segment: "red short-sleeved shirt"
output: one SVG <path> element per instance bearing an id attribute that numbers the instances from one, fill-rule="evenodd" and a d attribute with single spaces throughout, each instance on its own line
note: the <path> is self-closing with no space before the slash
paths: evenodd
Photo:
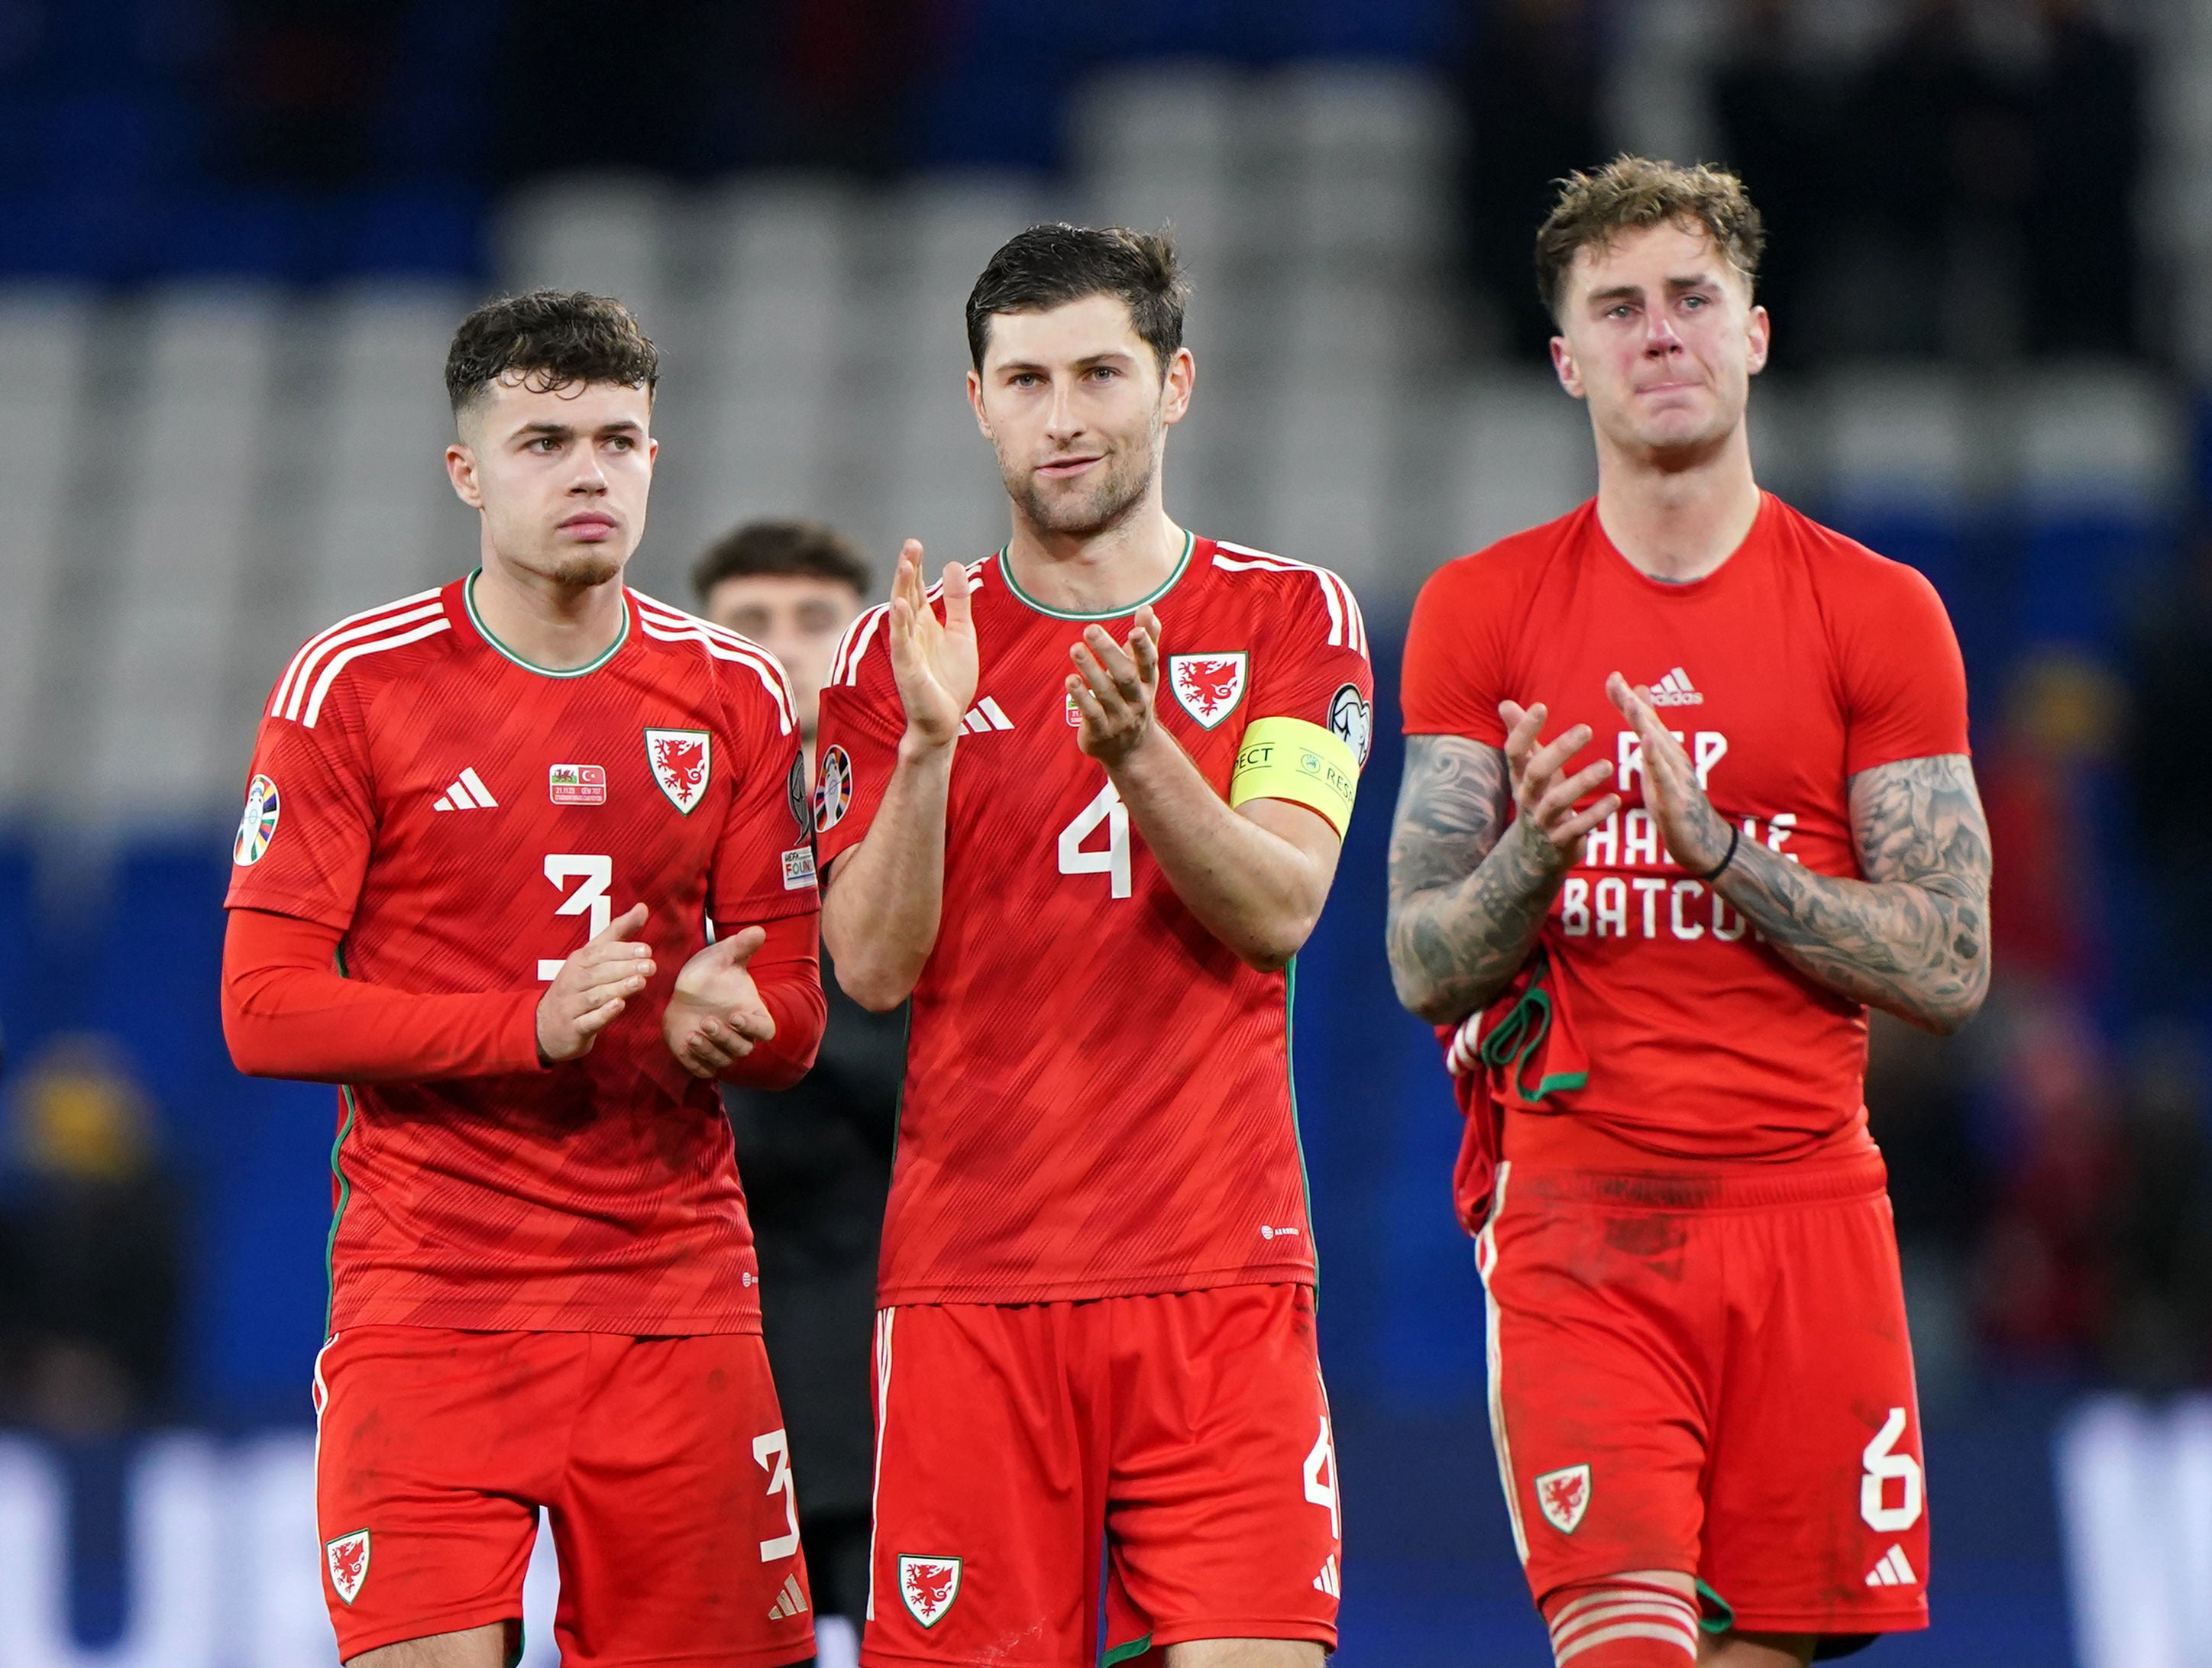
<path id="1" fill-rule="evenodd" d="M 1672 861 L 1644 804 L 1638 740 L 1604 694 L 1609 672 L 1643 684 L 1691 753 L 1716 808 L 1753 839 L 1826 875 L 1857 876 L 1847 786 L 1855 773 L 1904 759 L 1968 751 L 1964 667 L 1943 605 L 1923 576 L 1814 522 L 1769 494 L 1744 544 L 1714 573 L 1683 585 L 1655 580 L 1632 567 L 1601 530 L 1595 503 L 1445 566 L 1423 588 L 1410 627 L 1404 667 L 1404 723 L 1407 734 L 1455 734 L 1502 746 L 1501 701 L 1547 705 L 1547 738 L 1583 722 L 1595 738 L 1569 767 L 1611 761 L 1624 807 L 1591 837 L 1546 920 L 1540 940 L 1589 1061 L 1588 1083 L 1532 1105 L 1507 1090 L 1506 1151 L 1572 1155 L 1582 1131 L 1647 1152 L 1691 1160 L 1787 1158 L 1863 1137 L 1864 1008 L 1820 987 L 1784 963 L 1735 912 Z"/>
<path id="2" fill-rule="evenodd" d="M 1290 1082 L 1287 976 L 1250 968 L 1191 916 L 1134 830 L 1102 766 L 1081 752 L 1065 686 L 1070 648 L 1092 618 L 1054 612 L 1026 597 L 996 555 L 969 568 L 981 680 L 951 768 L 941 930 L 915 991 L 896 1168 L 884 1232 L 879 1297 L 885 1305 L 938 1301 L 1026 1302 L 1313 1279 L 1314 1265 Z M 1286 716 L 1333 729 L 1364 761 L 1372 688 L 1363 622 L 1348 586 L 1325 569 L 1195 538 L 1156 598 L 1165 658 L 1156 715 L 1224 798 L 1243 734 L 1259 718 Z M 890 777 L 904 721 L 879 607 L 856 620 L 834 658 L 821 709 L 815 825 L 824 867 L 863 839 Z M 1097 621 L 1124 640 L 1133 610 Z"/>
<path id="3" fill-rule="evenodd" d="M 758 1330 L 757 1276 L 727 1121 L 713 1086 L 690 1077 L 668 1054 L 657 1021 L 682 963 L 704 944 L 706 920 L 733 927 L 815 911 L 817 900 L 794 711 L 780 669 L 764 649 L 630 591 L 622 639 L 589 668 L 548 673 L 513 657 L 476 620 L 465 579 L 342 622 L 302 646 L 264 708 L 227 904 L 292 915 L 340 930 L 345 975 L 421 994 L 532 989 L 612 917 L 644 901 L 658 976 L 582 1058 L 545 1071 L 451 1081 L 347 1087 L 333 1157 L 332 1323 L 675 1334 Z"/>

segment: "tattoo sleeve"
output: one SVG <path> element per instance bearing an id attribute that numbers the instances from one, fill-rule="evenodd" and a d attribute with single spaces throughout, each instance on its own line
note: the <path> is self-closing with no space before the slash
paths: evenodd
<path id="1" fill-rule="evenodd" d="M 1506 761 L 1500 749 L 1454 736 L 1410 736 L 1390 846 L 1387 943 L 1396 993 L 1402 1004 L 1431 1023 L 1452 1023 L 1484 1005 L 1510 982 L 1534 944 L 1561 878 L 1540 867 L 1520 840 L 1500 838 L 1510 824 L 1510 798 Z"/>
<path id="2" fill-rule="evenodd" d="M 1988 830 L 1968 758 L 1942 754 L 1862 771 L 1849 784 L 1854 839 L 1864 881 L 1819 875 L 1759 845 L 1745 840 L 1716 889 L 1754 924 L 1783 958 L 1829 989 L 1942 1034 L 1954 1030 L 1979 1010 L 1990 977 L 1989 897 L 1991 858 Z"/>

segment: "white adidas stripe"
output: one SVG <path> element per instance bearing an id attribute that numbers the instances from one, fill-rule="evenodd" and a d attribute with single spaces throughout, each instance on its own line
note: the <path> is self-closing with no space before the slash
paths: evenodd
<path id="1" fill-rule="evenodd" d="M 338 673 L 353 660 L 363 655 L 399 647 L 451 629 L 451 623 L 441 610 L 436 618 L 396 634 L 359 641 L 331 656 L 324 665 L 299 720 L 304 727 L 312 728 L 316 725 L 324 700 Z M 296 704 L 301 692 L 295 688 L 292 701 Z"/>
<path id="2" fill-rule="evenodd" d="M 858 616 L 847 628 L 832 655 L 828 682 L 849 687 L 857 685 L 862 664 L 877 633 L 888 618 L 891 604 L 885 603 L 874 605 Z M 981 574 L 990 558 L 965 566 L 970 596 L 985 587 Z M 926 588 L 925 599 L 931 602 L 942 600 L 942 580 Z"/>
<path id="3" fill-rule="evenodd" d="M 647 636 L 661 642 L 695 642 L 716 658 L 745 665 L 754 672 L 776 704 L 782 733 L 788 734 L 795 725 L 795 707 L 782 667 L 769 651 L 749 639 L 634 591 L 641 628 Z"/>
<path id="4" fill-rule="evenodd" d="M 1905 1556 L 1901 1544 L 1893 1544 L 1886 1553 L 1866 1579 L 1866 1585 L 1886 1586 L 1917 1584 L 1917 1577 Z"/>
<path id="5" fill-rule="evenodd" d="M 1232 551 L 1249 560 L 1240 561 L 1217 554 L 1213 559 L 1213 566 L 1230 572 L 1259 570 L 1310 573 L 1316 579 L 1333 622 L 1328 641 L 1333 646 L 1348 646 L 1364 657 L 1369 652 L 1363 616 L 1351 587 L 1340 576 L 1325 567 L 1223 541 L 1218 542 L 1219 550 Z"/>
<path id="6" fill-rule="evenodd" d="M 848 628 L 832 657 L 830 681 L 850 686 L 857 682 L 857 669 L 874 634 L 889 613 L 889 604 L 882 604 L 865 610 Z"/>
<path id="7" fill-rule="evenodd" d="M 294 684 L 313 658 L 331 640 L 352 628 L 362 627 L 373 631 L 389 617 L 439 598 L 440 590 L 433 589 L 349 616 L 308 639 L 295 653 L 274 691 L 268 716 L 277 716 Z"/>
<path id="8" fill-rule="evenodd" d="M 895 1307 L 878 1310 L 875 1331 L 876 1411 L 874 1467 L 872 1477 L 869 1586 L 865 1619 L 873 1620 L 876 1613 L 874 1577 L 878 1552 L 877 1529 L 880 1523 L 880 1486 L 884 1432 L 889 1417 L 889 1397 L 892 1376 Z"/>
<path id="9" fill-rule="evenodd" d="M 963 730 L 971 732 L 994 731 L 1010 731 L 1014 727 L 993 698 L 985 695 L 964 715 Z"/>
<path id="10" fill-rule="evenodd" d="M 377 637 L 442 614 L 442 607 L 434 596 L 431 601 L 410 608 L 378 612 L 374 617 L 332 628 L 301 649 L 272 698 L 268 716 L 283 716 L 296 721 L 301 716 L 312 680 L 328 658 L 349 645 Z"/>

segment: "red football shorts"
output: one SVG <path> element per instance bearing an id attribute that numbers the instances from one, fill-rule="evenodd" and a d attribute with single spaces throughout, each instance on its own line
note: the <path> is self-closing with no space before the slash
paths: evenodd
<path id="1" fill-rule="evenodd" d="M 549 1514 L 562 1577 L 555 1632 L 564 1668 L 652 1664 L 771 1668 L 813 1655 L 812 1619 L 781 1419 L 761 1338 L 755 1334 L 659 1337 L 578 1332 L 491 1332 L 368 1325 L 335 1335 L 318 1358 L 317 1507 L 323 1546 L 323 1586 L 343 1659 L 391 1643 L 505 1622 L 519 1630 L 523 1584 L 542 1505 Z"/>
<path id="2" fill-rule="evenodd" d="M 1476 1253 L 1486 1286 L 1492 1434 L 1517 1544 L 1537 1601 L 1564 1585 L 1643 1569 L 1694 1573 L 1746 1629 L 1859 1635 L 1926 1627 L 1929 1544 L 1919 1420 L 1890 1206 L 1880 1155 L 1869 1154 L 1762 1174 L 1630 1175 L 1506 1166 Z"/>
<path id="3" fill-rule="evenodd" d="M 872 1591 L 862 1663 L 985 1663 L 1039 1668 L 1155 1662 L 1166 1645 L 1193 1640 L 1243 1637 L 1335 1641 L 1340 1533 L 1333 1443 L 1316 1345 L 1312 1292 L 1304 1286 L 1273 1285 L 1032 1305 L 916 1305 L 880 1311 L 877 1333 L 878 1460 Z"/>

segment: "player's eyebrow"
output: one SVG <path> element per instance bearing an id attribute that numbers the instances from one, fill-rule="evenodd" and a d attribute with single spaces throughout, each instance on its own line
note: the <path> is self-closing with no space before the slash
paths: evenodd
<path id="1" fill-rule="evenodd" d="M 1592 305 L 1608 304 L 1621 300 L 1635 301 L 1641 299 L 1644 292 L 1641 285 L 1625 283 L 1592 291 L 1586 300 Z M 1695 274 L 1671 276 L 1663 281 L 1666 290 L 1671 294 L 1680 294 L 1689 290 L 1714 287 L 1718 281 L 1710 273 L 1699 272 Z"/>
<path id="2" fill-rule="evenodd" d="M 1087 355 L 1068 362 L 1071 367 L 1079 372 L 1101 364 L 1133 362 L 1133 355 L 1122 349 L 1111 349 Z M 1048 373 L 1051 367 L 1041 361 L 1003 361 L 998 367 L 997 374 Z"/>
<path id="3" fill-rule="evenodd" d="M 523 424 L 515 432 L 517 438 L 530 439 L 544 437 L 565 440 L 574 438 L 578 431 L 574 426 L 548 420 L 539 420 Z M 641 425 L 633 419 L 623 418 L 600 424 L 592 432 L 599 435 L 623 434 L 641 435 L 644 432 Z"/>

